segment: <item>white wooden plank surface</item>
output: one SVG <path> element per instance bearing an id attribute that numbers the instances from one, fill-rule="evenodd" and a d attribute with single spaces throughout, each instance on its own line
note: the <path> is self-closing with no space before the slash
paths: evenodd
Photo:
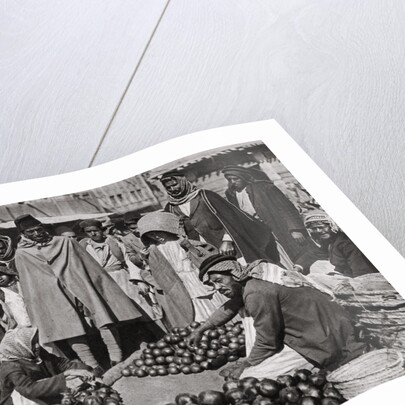
<path id="1" fill-rule="evenodd" d="M 405 199 L 403 154 L 405 150 L 404 123 L 405 76 L 403 72 L 405 57 L 405 3 L 400 0 L 357 0 L 346 2 L 336 0 L 302 1 L 266 0 L 172 0 L 101 148 L 95 160 L 96 164 L 116 158 L 169 138 L 203 129 L 275 117 L 280 123 L 401 252 L 405 253 L 405 218 L 402 211 Z"/>
<path id="2" fill-rule="evenodd" d="M 78 0 L 61 1 L 45 0 L 31 0 L 19 1 L 5 0 L 1 2 L 0 23 L 0 138 L 2 146 L 0 164 L 1 182 L 44 176 L 86 167 L 89 163 L 143 52 L 168 0 L 122 0 L 118 1 Z"/>

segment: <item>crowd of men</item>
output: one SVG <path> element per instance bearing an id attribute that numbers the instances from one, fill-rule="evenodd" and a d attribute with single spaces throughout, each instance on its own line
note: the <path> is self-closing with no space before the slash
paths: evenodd
<path id="1" fill-rule="evenodd" d="M 17 327 L 34 327 L 38 329 L 40 344 L 55 353 L 66 355 L 67 350 L 100 375 L 109 367 L 121 362 L 125 356 L 120 334 L 124 328 L 149 332 L 137 334 L 140 341 L 146 336 L 158 339 L 170 329 L 197 321 L 203 325 L 190 338 L 190 343 L 197 342 L 205 329 L 231 320 L 243 311 L 253 318 L 256 336 L 250 355 L 233 373 L 237 378 L 247 368 L 254 366 L 279 353 L 287 346 L 317 367 L 333 369 L 364 352 L 365 346 L 356 340 L 353 325 L 348 315 L 325 295 L 314 288 L 305 277 L 309 275 L 356 277 L 378 271 L 323 210 L 314 208 L 302 211 L 269 180 L 244 167 L 232 166 L 222 171 L 229 184 L 225 198 L 210 190 L 196 188 L 183 173 L 176 171 L 165 173 L 160 179 L 167 193 L 167 204 L 162 210 L 145 214 L 129 213 L 124 215 L 125 231 L 120 230 L 111 222 L 85 220 L 79 223 L 83 237 L 79 238 L 72 230 L 65 229 L 56 236 L 39 220 L 28 214 L 14 219 L 19 235 L 17 244 L 6 236 L 0 236 L 0 297 L 3 332 Z M 105 344 L 110 363 L 102 366 L 89 337 L 91 333 L 97 333 Z"/>

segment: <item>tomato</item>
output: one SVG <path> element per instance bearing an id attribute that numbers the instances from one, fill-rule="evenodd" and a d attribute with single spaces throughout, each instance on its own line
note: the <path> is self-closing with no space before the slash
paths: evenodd
<path id="1" fill-rule="evenodd" d="M 215 330 L 210 330 L 208 334 L 208 336 L 211 340 L 214 339 L 218 339 L 220 335 L 219 335 L 218 331 L 214 329 Z"/>
<path id="2" fill-rule="evenodd" d="M 206 354 L 207 358 L 213 358 L 217 357 L 218 354 L 216 350 L 211 350 L 213 349 L 209 350 L 208 350 Z"/>
<path id="3" fill-rule="evenodd" d="M 260 395 L 270 398 L 277 398 L 279 394 L 280 387 L 278 383 L 274 380 L 265 378 L 261 381 L 256 386 Z"/>
<path id="4" fill-rule="evenodd" d="M 188 365 L 184 365 L 183 367 L 182 365 L 181 372 L 184 374 L 190 374 L 191 372 L 191 367 Z"/>
<path id="5" fill-rule="evenodd" d="M 194 362 L 193 361 L 191 357 L 183 357 L 181 361 L 181 364 L 186 365 L 190 365 Z"/>
<path id="6" fill-rule="evenodd" d="M 194 361 L 197 363 L 202 363 L 200 362 L 206 361 L 206 356 L 196 355 L 194 357 Z"/>
<path id="7" fill-rule="evenodd" d="M 184 329 L 180 331 L 179 334 L 181 337 L 185 337 L 189 335 L 190 333 L 191 332 L 185 329 Z"/>
<path id="8" fill-rule="evenodd" d="M 236 352 L 240 349 L 240 345 L 237 343 L 232 342 L 230 343 L 229 343 L 228 347 L 231 353 L 235 353 Z"/>
<path id="9" fill-rule="evenodd" d="M 203 361 L 200 363 L 200 367 L 204 370 L 206 370 L 210 369 L 210 363 L 207 361 Z"/>
<path id="10" fill-rule="evenodd" d="M 180 329 L 179 327 L 175 327 L 172 329 L 172 333 L 177 334 L 179 333 Z"/>
<path id="11" fill-rule="evenodd" d="M 182 341 L 178 342 L 177 346 L 180 348 L 185 349 L 187 348 L 187 343 L 185 341 Z"/>
<path id="12" fill-rule="evenodd" d="M 158 365 L 161 365 L 166 364 L 166 360 L 165 357 L 161 356 L 158 357 L 157 356 L 155 360 Z"/>
<path id="13" fill-rule="evenodd" d="M 231 380 L 232 381 L 225 382 L 222 387 L 222 389 L 225 393 L 231 390 L 232 389 L 237 389 L 239 387 L 238 382 L 239 381 L 235 381 Z"/>
<path id="14" fill-rule="evenodd" d="M 195 354 L 198 355 L 205 356 L 206 354 L 206 350 L 201 348 L 197 348 L 199 349 L 196 349 Z"/>
<path id="15" fill-rule="evenodd" d="M 165 362 L 168 364 L 172 363 L 174 360 L 174 356 L 166 356 L 165 358 Z"/>
<path id="16" fill-rule="evenodd" d="M 311 371 L 304 369 L 300 369 L 295 372 L 293 376 L 298 380 L 301 381 L 306 382 L 308 381 L 308 377 L 312 374 Z"/>
<path id="17" fill-rule="evenodd" d="M 197 364 L 193 364 L 192 366 L 191 364 L 191 372 L 194 373 L 199 373 L 204 370 L 200 367 L 201 366 Z"/>
<path id="18" fill-rule="evenodd" d="M 277 381 L 280 385 L 284 387 L 288 387 L 296 385 L 296 381 L 292 376 L 288 375 L 281 375 L 277 377 Z"/>
<path id="19" fill-rule="evenodd" d="M 193 321 L 189 326 L 194 329 L 198 328 L 200 325 L 200 323 L 195 321 Z"/>
<path id="20" fill-rule="evenodd" d="M 322 387 L 326 382 L 326 378 L 325 374 L 321 373 L 316 373 L 318 374 L 313 374 L 309 376 L 308 377 L 308 382 L 313 385 L 317 387 Z"/>
<path id="21" fill-rule="evenodd" d="M 174 350 L 170 347 L 166 347 L 162 349 L 161 352 L 163 356 L 172 356 L 174 354 Z"/>
<path id="22" fill-rule="evenodd" d="M 157 345 L 156 343 L 158 349 L 162 349 L 168 346 L 166 342 L 164 341 L 159 341 L 158 343 L 157 341 Z"/>
<path id="23" fill-rule="evenodd" d="M 223 346 L 228 346 L 229 342 L 229 339 L 226 337 L 221 337 L 219 340 L 220 344 Z"/>
<path id="24" fill-rule="evenodd" d="M 226 405 L 225 396 L 222 392 L 218 391 L 210 390 L 206 391 L 202 391 L 198 396 L 198 404 L 203 405 Z"/>
<path id="25" fill-rule="evenodd" d="M 306 391 L 305 395 L 308 396 L 317 398 L 321 399 L 323 397 L 322 394 L 321 390 L 313 386 L 309 386 L 311 387 Z"/>
<path id="26" fill-rule="evenodd" d="M 235 354 L 230 354 L 232 355 L 229 355 L 227 359 L 228 359 L 229 362 L 233 362 L 239 359 L 239 356 Z"/>
<path id="27" fill-rule="evenodd" d="M 142 367 L 140 366 L 144 365 L 144 361 L 142 359 L 138 359 L 134 361 L 134 365 L 137 367 Z"/>
<path id="28" fill-rule="evenodd" d="M 141 369 L 137 369 L 135 372 L 135 376 L 139 377 L 140 378 L 146 377 L 148 374 L 145 370 Z"/>
<path id="29" fill-rule="evenodd" d="M 174 366 L 173 367 L 169 367 L 168 370 L 169 374 L 174 374 L 172 375 L 178 374 L 180 373 L 180 369 L 178 367 Z"/>
<path id="30" fill-rule="evenodd" d="M 103 404 L 103 400 L 97 396 L 95 395 L 91 395 L 87 397 L 86 397 L 83 403 L 85 405 L 101 405 Z"/>
<path id="31" fill-rule="evenodd" d="M 161 356 L 162 354 L 161 350 L 157 348 L 156 348 L 152 350 L 152 353 L 155 358 Z"/>
<path id="32" fill-rule="evenodd" d="M 132 375 L 130 370 L 128 368 L 124 368 L 121 372 L 122 376 L 128 377 Z"/>
<path id="33" fill-rule="evenodd" d="M 287 387 L 282 389 L 279 393 L 279 397 L 284 403 L 286 402 L 294 404 L 299 402 L 300 398 L 300 391 L 295 387 Z"/>
<path id="34" fill-rule="evenodd" d="M 342 395 L 335 389 L 333 388 L 330 388 L 323 390 L 323 395 L 324 397 L 328 397 L 333 398 L 337 400 L 341 400 L 343 399 Z"/>
<path id="35" fill-rule="evenodd" d="M 163 376 L 168 375 L 168 372 L 166 368 L 159 368 L 158 370 L 158 374 L 159 376 Z"/>
<path id="36" fill-rule="evenodd" d="M 220 348 L 218 351 L 218 355 L 228 355 L 230 351 L 229 350 L 228 348 L 224 347 Z"/>
<path id="37" fill-rule="evenodd" d="M 240 389 L 244 390 L 248 388 L 255 387 L 258 385 L 259 381 L 257 378 L 253 377 L 246 377 L 239 380 L 239 385 Z"/>
<path id="38" fill-rule="evenodd" d="M 147 346 L 147 348 L 152 349 L 156 348 L 156 346 L 157 348 L 156 343 L 152 342 L 153 343 L 148 343 Z"/>
<path id="39" fill-rule="evenodd" d="M 242 400 L 246 400 L 247 399 L 244 393 L 241 389 L 237 389 L 233 388 L 235 389 L 231 389 L 226 392 L 225 397 L 227 402 L 232 405 L 239 404 Z"/>

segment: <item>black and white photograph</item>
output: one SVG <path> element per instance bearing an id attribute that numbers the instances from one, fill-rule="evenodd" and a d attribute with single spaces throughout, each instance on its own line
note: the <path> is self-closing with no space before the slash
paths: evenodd
<path id="1" fill-rule="evenodd" d="M 341 404 L 380 384 L 405 375 L 405 301 L 345 231 L 290 172 L 266 144 L 258 140 L 202 151 L 115 183 L 79 192 L 0 206 L 0 405 L 58 404 L 65 405 L 248 405 L 336 405 Z"/>

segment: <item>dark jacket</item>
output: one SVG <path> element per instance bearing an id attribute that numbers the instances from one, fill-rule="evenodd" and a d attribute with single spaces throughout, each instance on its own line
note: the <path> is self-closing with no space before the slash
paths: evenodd
<path id="1" fill-rule="evenodd" d="M 270 181 L 255 181 L 246 185 L 246 191 L 253 206 L 259 218 L 267 224 L 272 230 L 281 245 L 289 256 L 291 260 L 295 260 L 302 251 L 307 249 L 309 245 L 313 244 L 306 230 L 298 211 L 289 199 Z M 226 192 L 227 199 L 233 204 L 238 206 L 238 201 L 235 193 L 229 189 Z M 305 237 L 305 242 L 300 243 L 291 236 L 291 232 L 299 232 Z"/>
<path id="2" fill-rule="evenodd" d="M 69 369 L 84 369 L 91 370 L 91 368 L 76 360 L 72 361 L 52 355 L 44 350 L 41 350 L 40 356 L 43 361 L 40 365 L 27 360 L 9 361 L 2 362 L 0 366 L 0 405 L 6 404 L 10 397 L 14 389 L 23 396 L 33 401 L 40 400 L 48 404 L 55 404 L 60 403 L 61 395 L 66 389 L 66 381 L 63 372 Z"/>
<path id="3" fill-rule="evenodd" d="M 255 260 L 263 258 L 275 263 L 279 262 L 279 256 L 276 243 L 272 233 L 268 226 L 247 214 L 214 192 L 207 190 L 200 190 L 197 196 L 190 201 L 190 216 L 186 217 L 178 206 L 169 204 L 166 205 L 165 210 L 173 213 L 182 217 L 184 221 L 185 230 L 189 238 L 198 240 L 200 235 L 210 244 L 219 249 L 225 233 L 229 234 L 236 246 L 239 254 L 243 256 L 247 262 L 251 262 Z"/>
<path id="4" fill-rule="evenodd" d="M 243 305 L 248 315 L 253 318 L 256 335 L 255 343 L 247 360 L 252 365 L 256 365 L 282 350 L 285 344 L 303 356 L 311 363 L 320 368 L 332 370 L 361 355 L 367 349 L 363 343 L 356 341 L 353 321 L 347 312 L 340 306 L 330 300 L 328 296 L 315 289 L 308 287 L 298 287 L 294 288 L 282 286 L 274 283 L 256 279 L 249 279 L 243 289 L 243 297 L 230 300 L 214 313 L 208 322 L 213 325 L 221 324 L 229 319 L 232 312 L 236 314 Z"/>

